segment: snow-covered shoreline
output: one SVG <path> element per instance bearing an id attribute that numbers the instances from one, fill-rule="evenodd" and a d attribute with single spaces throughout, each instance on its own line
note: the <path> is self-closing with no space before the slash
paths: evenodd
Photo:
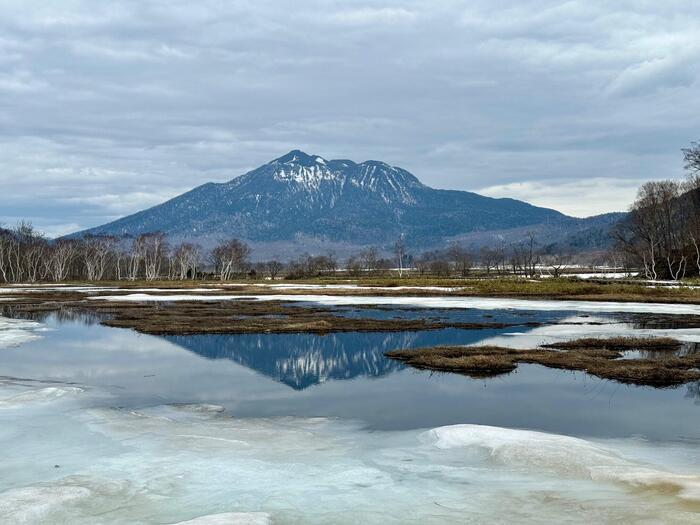
<path id="1" fill-rule="evenodd" d="M 93 300 L 133 302 L 163 301 L 161 302 L 246 300 L 269 301 L 304 302 L 330 306 L 349 306 L 366 305 L 426 308 L 446 308 L 492 310 L 504 309 L 517 310 L 629 313 L 645 313 L 691 315 L 700 315 L 700 304 L 676 303 L 652 303 L 597 301 L 556 300 L 546 299 L 525 299 L 449 296 L 384 296 L 348 295 L 290 294 L 250 295 L 209 295 L 188 293 L 164 295 L 141 293 L 132 293 L 121 295 L 106 295 L 89 297 Z"/>

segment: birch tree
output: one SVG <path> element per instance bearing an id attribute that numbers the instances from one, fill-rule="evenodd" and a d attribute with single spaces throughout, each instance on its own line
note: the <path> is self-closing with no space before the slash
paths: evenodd
<path id="1" fill-rule="evenodd" d="M 48 259 L 48 271 L 53 281 L 58 282 L 65 280 L 68 276 L 73 262 L 78 252 L 78 242 L 71 240 L 58 240 L 52 245 Z"/>
<path id="2" fill-rule="evenodd" d="M 394 246 L 394 252 L 399 271 L 399 275 L 400 279 L 403 276 L 404 262 L 406 254 L 406 247 L 404 237 L 402 233 L 397 240 Z"/>
<path id="3" fill-rule="evenodd" d="M 160 271 L 166 249 L 166 243 L 165 234 L 158 232 L 141 235 L 143 248 L 143 259 L 145 276 L 146 280 L 154 280 L 160 275 Z"/>
<path id="4" fill-rule="evenodd" d="M 191 243 L 182 243 L 176 247 L 173 251 L 172 261 L 173 265 L 173 272 L 181 281 L 189 278 L 194 279 L 201 260 L 201 247 Z"/>
<path id="5" fill-rule="evenodd" d="M 84 267 L 86 271 L 86 277 L 88 281 L 98 281 L 103 279 L 107 266 L 108 261 L 113 252 L 116 245 L 116 240 L 112 237 L 108 236 L 88 235 L 83 240 L 83 246 L 82 250 Z"/>
<path id="6" fill-rule="evenodd" d="M 10 282 L 10 272 L 9 261 L 11 250 L 11 246 L 14 240 L 10 231 L 0 228 L 0 279 L 3 282 Z"/>
<path id="7" fill-rule="evenodd" d="M 230 239 L 232 240 L 223 241 L 216 247 L 212 251 L 212 256 L 216 268 L 222 281 L 228 280 L 235 275 L 243 273 L 246 271 L 249 265 L 249 258 L 251 251 L 247 244 L 237 239 Z"/>

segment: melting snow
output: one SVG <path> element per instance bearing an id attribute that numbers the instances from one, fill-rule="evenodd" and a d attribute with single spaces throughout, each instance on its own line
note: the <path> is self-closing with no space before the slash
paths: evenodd
<path id="1" fill-rule="evenodd" d="M 3 466 L 0 493 L 0 516 L 13 523 L 70 523 L 74 525 L 132 523 L 208 524 L 319 523 L 429 523 L 462 522 L 467 515 L 477 522 L 537 522 L 648 522 L 683 523 L 693 515 L 681 502 L 700 503 L 700 477 L 666 465 L 664 451 L 640 440 L 593 441 L 542 432 L 465 424 L 422 430 L 367 432 L 358 424 L 333 419 L 303 418 L 244 419 L 232 417 L 213 407 L 163 405 L 134 411 L 89 407 L 87 396 L 82 407 L 55 405 L 45 408 L 36 400 L 38 412 L 0 411 L 2 427 L 14 430 L 0 433 L 0 445 L 7 456 L 49 464 L 28 468 L 17 460 Z M 693 445 L 687 444 L 682 457 L 693 457 Z M 32 431 L 40 420 L 43 433 Z M 27 470 L 35 477 L 26 480 Z"/>
<path id="2" fill-rule="evenodd" d="M 635 488 L 677 491 L 679 496 L 685 499 L 700 501 L 700 475 L 673 474 L 642 464 L 625 459 L 609 448 L 578 438 L 533 431 L 465 424 L 437 428 L 425 433 L 422 438 L 442 449 L 462 448 L 467 449 L 480 448 L 487 452 L 491 460 L 503 465 L 548 473 L 566 478 L 589 479 L 595 481 L 617 482 Z"/>
<path id="3" fill-rule="evenodd" d="M 669 337 L 686 342 L 700 343 L 700 328 L 657 329 L 643 328 L 636 328 L 627 323 L 613 322 L 606 318 L 572 316 L 557 323 L 534 328 L 528 331 L 507 333 L 479 341 L 478 345 L 486 345 L 503 346 L 517 348 L 533 348 L 539 345 L 552 343 L 585 337 L 601 338 L 616 337 Z"/>
<path id="4" fill-rule="evenodd" d="M 224 284 L 221 286 L 234 287 L 245 287 L 250 286 L 280 289 L 318 290 L 327 289 L 332 290 L 336 289 L 345 290 L 388 291 L 417 290 L 445 292 L 459 291 L 464 287 L 428 286 L 365 286 L 354 284 L 309 284 L 281 283 L 277 284 L 263 283 L 233 283 L 229 284 Z"/>
<path id="5" fill-rule="evenodd" d="M 214 514 L 200 517 L 190 520 L 179 522 L 173 525 L 267 525 L 271 523 L 269 514 L 265 513 L 223 513 L 219 514 Z"/>
<path id="6" fill-rule="evenodd" d="M 497 298 L 445 296 L 441 297 L 395 296 L 343 296 L 302 294 L 294 295 L 273 294 L 267 295 L 209 295 L 187 294 L 160 295 L 143 293 L 114 296 L 98 296 L 91 299 L 143 302 L 152 301 L 204 301 L 219 300 L 245 300 L 307 302 L 332 306 L 375 305 L 387 305 L 424 308 L 454 308 L 488 310 L 497 310 L 501 309 L 520 310 L 598 312 L 656 313 L 686 315 L 700 315 L 700 304 L 659 303 L 612 302 L 604 301 L 538 300 Z"/>
<path id="7" fill-rule="evenodd" d="M 38 333 L 46 329 L 43 324 L 33 321 L 7 318 L 0 316 L 0 348 L 15 346 L 40 338 L 42 336 Z"/>
<path id="8" fill-rule="evenodd" d="M 65 396 L 76 395 L 84 392 L 84 388 L 74 387 L 60 386 L 62 387 L 46 387 L 32 390 L 28 390 L 5 398 L 0 398 L 0 409 L 20 408 L 29 405 L 39 402 L 48 402 Z"/>

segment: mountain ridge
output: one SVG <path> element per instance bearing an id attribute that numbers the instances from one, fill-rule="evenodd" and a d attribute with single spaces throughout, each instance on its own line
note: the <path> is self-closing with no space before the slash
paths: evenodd
<path id="1" fill-rule="evenodd" d="M 160 230 L 173 239 L 196 241 L 206 246 L 226 237 L 237 237 L 257 245 L 288 242 L 291 252 L 305 239 L 335 247 L 341 246 L 356 247 L 370 245 L 388 246 L 400 235 L 404 235 L 411 246 L 425 249 L 441 246 L 450 239 L 492 231 L 510 230 L 530 226 L 550 225 L 566 229 L 566 224 L 579 230 L 592 218 L 598 224 L 600 215 L 586 220 L 569 217 L 557 211 L 509 198 L 493 198 L 466 191 L 435 189 L 423 184 L 416 176 L 404 169 L 374 159 L 359 163 L 346 159 L 329 160 L 296 149 L 225 183 L 208 182 L 163 203 L 103 225 L 72 234 L 78 236 L 89 234 L 134 235 Z"/>

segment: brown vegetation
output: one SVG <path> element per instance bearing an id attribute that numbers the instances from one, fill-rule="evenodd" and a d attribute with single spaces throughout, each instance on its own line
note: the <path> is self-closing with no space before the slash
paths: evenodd
<path id="1" fill-rule="evenodd" d="M 668 337 L 613 337 L 611 338 L 585 338 L 542 345 L 543 348 L 552 348 L 566 350 L 586 349 L 590 350 L 595 349 L 616 351 L 621 352 L 633 350 L 676 351 L 680 349 L 683 345 L 681 341 Z"/>
<path id="2" fill-rule="evenodd" d="M 449 322 L 438 319 L 380 319 L 344 317 L 332 308 L 304 306 L 276 301 L 233 300 L 218 300 L 213 294 L 210 301 L 142 302 L 119 301 L 118 297 L 113 300 L 86 300 L 85 295 L 77 292 L 36 292 L 15 295 L 12 302 L 5 303 L 4 309 L 13 315 L 29 316 L 67 310 L 101 314 L 103 325 L 117 327 L 132 328 L 140 332 L 159 335 L 228 333 L 314 333 L 321 334 L 333 332 L 417 331 L 450 328 L 473 329 L 494 329 L 515 326 L 539 326 L 534 322 L 512 323 L 487 322 L 483 323 Z"/>
<path id="3" fill-rule="evenodd" d="M 618 249 L 630 263 L 642 269 L 643 275 L 649 279 L 670 278 L 681 279 L 688 275 L 698 276 L 700 272 L 700 144 L 692 142 L 691 147 L 683 150 L 688 177 L 685 182 L 673 180 L 650 181 L 642 185 L 628 216 L 618 224 L 613 233 Z"/>
<path id="4" fill-rule="evenodd" d="M 682 343 L 667 338 L 651 339 L 615 338 L 607 340 L 597 340 L 583 339 L 553 346 L 567 349 L 563 351 L 544 349 L 532 349 L 524 350 L 492 346 L 456 347 L 445 346 L 412 350 L 399 350 L 388 352 L 387 356 L 401 361 L 415 368 L 459 373 L 472 377 L 491 377 L 511 372 L 516 369 L 519 363 L 537 364 L 552 368 L 583 371 L 591 375 L 624 383 L 662 387 L 678 385 L 693 381 L 700 380 L 700 354 L 691 354 L 683 356 L 671 356 L 664 359 L 623 359 L 620 350 L 659 350 L 678 349 Z"/>
<path id="5" fill-rule="evenodd" d="M 2 294 L 2 298 L 12 300 L 0 303 L 5 314 L 28 317 L 60 312 L 70 315 L 76 312 L 94 316 L 102 323 L 109 326 L 131 328 L 143 333 L 166 335 L 185 334 L 288 333 L 311 333 L 432 330 L 445 328 L 490 329 L 512 326 L 536 326 L 540 323 L 500 323 L 496 322 L 468 323 L 445 321 L 438 318 L 410 319 L 376 319 L 343 317 L 338 309 L 275 301 L 233 300 L 219 300 L 214 292 L 209 301 L 158 301 L 140 302 L 120 301 L 118 295 L 109 300 L 90 300 L 80 291 L 42 290 Z M 660 386 L 676 385 L 700 379 L 700 354 L 676 355 L 682 344 L 671 338 L 619 338 L 585 339 L 547 345 L 538 349 L 522 350 L 497 347 L 444 347 L 388 352 L 389 357 L 401 360 L 414 367 L 442 371 L 452 371 L 475 377 L 487 377 L 514 371 L 519 363 L 533 363 L 555 368 L 584 371 L 593 375 L 626 383 Z M 648 357 L 659 352 L 663 358 L 623 359 L 622 351 L 643 350 Z M 653 321 L 654 315 L 646 316 Z"/>

